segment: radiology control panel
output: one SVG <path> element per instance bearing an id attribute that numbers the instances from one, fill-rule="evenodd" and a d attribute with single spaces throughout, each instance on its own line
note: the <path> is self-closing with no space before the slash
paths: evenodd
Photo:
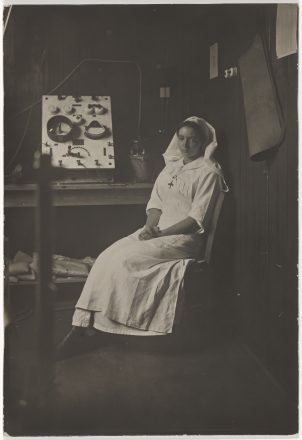
<path id="1" fill-rule="evenodd" d="M 109 96 L 78 96 L 56 95 L 45 95 L 42 99 L 42 153 L 51 155 L 53 166 L 75 169 L 105 169 L 109 170 L 115 168 L 114 149 L 112 127 L 112 123 L 111 100 Z"/>

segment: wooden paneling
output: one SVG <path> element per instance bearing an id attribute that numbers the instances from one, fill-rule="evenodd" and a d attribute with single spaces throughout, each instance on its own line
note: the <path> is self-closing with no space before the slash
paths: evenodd
<path id="1" fill-rule="evenodd" d="M 199 29 L 195 28 L 191 33 L 195 40 L 203 40 L 204 44 L 199 47 L 201 55 L 205 61 L 204 65 L 194 59 L 194 50 L 189 48 L 192 38 L 187 39 L 187 47 L 194 73 L 188 68 L 185 74 L 189 113 L 198 113 L 205 116 L 216 128 L 219 142 L 217 156 L 223 167 L 230 189 L 229 200 L 233 210 L 233 222 L 227 226 L 235 232 L 228 237 L 234 241 L 227 256 L 223 250 L 226 271 L 232 270 L 233 281 L 230 285 L 233 300 L 236 306 L 239 332 L 243 339 L 295 399 L 297 391 L 297 229 L 297 59 L 295 55 L 276 61 L 273 30 L 276 6 L 242 5 L 224 5 L 218 9 L 213 7 L 212 12 L 202 24 Z M 240 77 L 224 81 L 222 74 L 225 68 L 238 65 L 238 58 L 248 47 L 255 33 L 260 31 L 264 35 L 270 35 L 272 70 L 285 119 L 286 135 L 282 145 L 263 162 L 253 162 L 249 158 L 240 83 Z M 210 81 L 208 67 L 209 45 L 218 42 L 220 77 Z"/>
<path id="2" fill-rule="evenodd" d="M 13 6 L 11 17 L 5 34 L 4 45 L 5 113 L 5 148 L 6 164 L 8 164 L 24 134 L 23 145 L 15 161 L 7 170 L 8 176 L 16 163 L 21 162 L 30 180 L 32 156 L 35 150 L 40 148 L 41 128 L 41 103 L 34 106 L 32 111 L 21 112 L 22 110 L 58 85 L 83 60 L 89 58 L 131 60 L 140 62 L 143 76 L 142 129 L 141 134 L 143 138 L 153 137 L 147 146 L 156 157 L 162 153 L 167 141 L 162 136 L 158 136 L 158 129 L 165 129 L 169 132 L 183 116 L 182 63 L 182 49 L 183 36 L 190 27 L 189 16 L 184 20 L 182 7 L 147 5 L 117 6 Z M 112 97 L 113 119 L 113 127 L 117 153 L 116 181 L 129 180 L 129 165 L 128 156 L 132 141 L 137 135 L 138 93 L 138 77 L 136 67 L 130 64 L 109 64 L 87 61 L 79 67 L 69 79 L 57 89 L 55 93 L 68 94 L 107 94 Z M 163 85 L 171 86 L 171 99 L 164 104 L 159 98 L 159 88 Z M 163 109 L 166 116 L 163 125 L 162 116 Z"/>
<path id="3" fill-rule="evenodd" d="M 268 330 L 269 343 L 272 348 L 269 362 L 275 366 L 277 377 L 286 378 L 286 382 L 292 393 L 297 399 L 297 374 L 296 369 L 298 352 L 297 339 L 297 316 L 298 310 L 297 303 L 298 299 L 297 292 L 298 230 L 297 202 L 298 198 L 298 155 L 297 142 L 298 136 L 297 113 L 297 54 L 281 59 L 277 61 L 273 43 L 271 44 L 270 57 L 275 80 L 286 126 L 285 138 L 277 153 L 269 160 L 269 237 L 270 253 L 269 268 L 270 286 L 271 320 L 273 324 Z M 275 37 L 273 24 L 276 14 L 276 7 L 270 7 L 270 14 L 271 42 Z"/>
<path id="4" fill-rule="evenodd" d="M 158 169 L 163 165 L 159 158 L 169 141 L 170 131 L 180 119 L 193 114 L 204 116 L 216 128 L 219 144 L 217 157 L 223 168 L 230 190 L 224 208 L 224 234 L 220 244 L 218 287 L 223 295 L 227 289 L 230 302 L 234 304 L 238 323 L 238 333 L 294 398 L 297 388 L 297 174 L 297 55 L 277 60 L 274 47 L 274 34 L 276 5 L 136 5 L 132 6 L 14 6 L 4 40 L 5 108 L 5 150 L 7 162 L 15 150 L 27 124 L 28 128 L 18 160 L 29 166 L 33 152 L 40 145 L 41 117 L 41 106 L 37 104 L 28 120 L 28 112 L 13 118 L 24 107 L 57 84 L 83 59 L 89 57 L 133 59 L 140 61 L 143 72 L 143 137 L 152 137 L 147 145 L 157 158 L 154 163 Z M 222 78 L 224 68 L 238 65 L 238 58 L 248 47 L 255 33 L 261 31 L 269 45 L 272 70 L 286 125 L 286 136 L 281 146 L 263 162 L 253 162 L 249 159 L 240 81 L 239 77 L 228 80 Z M 137 108 L 137 79 L 135 69 L 131 66 L 116 67 L 87 63 L 58 91 L 65 94 L 108 94 L 112 96 L 114 133 L 116 138 L 118 162 L 116 178 L 123 181 L 129 179 L 129 164 L 127 160 L 131 139 L 136 136 Z M 71 248 L 75 257 L 80 245 L 84 253 L 93 254 L 143 222 L 144 214 L 142 207 L 135 207 L 120 226 L 121 211 L 106 213 L 102 207 L 94 207 L 79 215 L 73 207 L 69 216 L 58 213 L 57 249 L 68 254 Z M 209 81 L 209 46 L 215 42 L 219 43 L 219 78 Z M 171 86 L 171 97 L 164 127 L 162 123 L 163 102 L 159 98 L 159 89 L 161 85 Z M 160 128 L 165 128 L 165 136 L 155 136 Z M 99 235 L 95 232 L 101 219 L 103 223 Z M 64 232 L 69 225 L 69 239 Z M 78 222 L 69 221 L 74 215 Z M 30 230 L 30 221 L 25 223 Z"/>

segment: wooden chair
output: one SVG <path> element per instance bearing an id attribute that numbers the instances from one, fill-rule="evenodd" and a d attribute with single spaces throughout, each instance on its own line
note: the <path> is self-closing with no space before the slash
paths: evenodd
<path id="1" fill-rule="evenodd" d="M 215 274 L 214 267 L 212 267 L 212 254 L 218 221 L 220 216 L 225 195 L 222 190 L 213 202 L 215 207 L 211 210 L 212 215 L 206 227 L 207 238 L 202 258 L 198 259 L 188 266 L 184 279 L 184 294 L 178 299 L 178 303 L 176 308 L 175 325 L 172 333 L 163 338 L 159 338 L 162 346 L 156 341 L 158 337 L 155 337 L 153 343 L 156 348 L 163 347 L 163 350 L 170 350 L 180 352 L 200 350 L 205 344 L 211 344 L 217 332 L 213 317 L 216 305 L 213 296 L 213 278 Z M 151 347 L 151 340 L 149 344 Z"/>
<path id="2" fill-rule="evenodd" d="M 221 212 L 225 196 L 225 192 L 221 191 L 213 201 L 214 207 L 211 211 L 212 215 L 205 227 L 206 231 L 206 242 L 202 257 L 191 264 L 187 268 L 184 280 L 184 295 L 180 300 L 176 310 L 176 323 L 178 323 L 184 318 L 181 316 L 189 313 L 193 310 L 201 309 L 207 312 L 214 306 L 212 283 L 214 273 L 211 265 L 213 246 L 218 222 Z"/>
<path id="3" fill-rule="evenodd" d="M 151 350 L 166 352 L 189 352 L 197 350 L 199 351 L 204 344 L 210 344 L 215 336 L 215 324 L 210 313 L 214 308 L 213 293 L 212 284 L 214 273 L 212 266 L 212 254 L 215 237 L 225 194 L 222 190 L 212 202 L 214 205 L 213 209 L 210 209 L 211 215 L 205 227 L 207 235 L 206 242 L 202 258 L 199 259 L 190 264 L 186 271 L 184 281 L 184 293 L 179 300 L 176 308 L 175 323 L 172 333 L 162 337 L 158 336 L 139 337 L 123 336 L 126 346 L 133 347 L 144 350 Z"/>

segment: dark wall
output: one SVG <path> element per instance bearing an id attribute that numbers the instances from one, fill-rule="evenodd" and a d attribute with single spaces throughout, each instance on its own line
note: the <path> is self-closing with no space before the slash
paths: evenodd
<path id="1" fill-rule="evenodd" d="M 227 231 L 221 242 L 219 265 L 224 267 L 223 275 L 218 280 L 223 291 L 227 287 L 230 299 L 236 306 L 240 332 L 251 350 L 255 352 L 284 387 L 295 397 L 297 389 L 297 122 L 297 55 L 292 55 L 280 60 L 276 59 L 274 36 L 276 5 L 239 5 L 153 6 L 15 6 L 6 32 L 4 44 L 5 104 L 5 155 L 7 164 L 13 155 L 26 127 L 23 146 L 17 160 L 29 165 L 34 150 L 40 147 L 41 125 L 41 105 L 35 106 L 31 112 L 23 113 L 16 117 L 21 110 L 54 87 L 83 59 L 89 57 L 131 59 L 140 61 L 143 73 L 143 106 L 142 137 L 154 136 L 162 127 L 166 129 L 167 136 L 154 137 L 147 145 L 157 156 L 155 163 L 159 169 L 162 165 L 159 155 L 167 145 L 170 130 L 184 117 L 194 114 L 201 114 L 216 127 L 219 143 L 217 156 L 222 165 L 231 190 L 224 207 L 224 221 Z M 273 75 L 281 105 L 286 129 L 285 138 L 277 150 L 260 163 L 249 160 L 240 78 L 225 80 L 221 76 L 224 68 L 238 65 L 238 58 L 248 47 L 257 31 L 262 34 L 268 48 Z M 64 94 L 107 94 L 112 96 L 114 133 L 116 140 L 118 160 L 116 180 L 126 180 L 130 177 L 127 157 L 132 139 L 137 135 L 137 75 L 133 66 L 112 66 L 95 63 L 86 63 L 56 92 Z M 219 42 L 219 78 L 209 81 L 209 45 Z M 159 98 L 159 88 L 162 84 L 171 86 L 171 99 L 165 107 Z M 124 229 L 130 232 L 131 217 Z M 107 243 L 97 242 L 101 248 Z M 141 210 L 137 218 L 144 215 Z M 65 223 L 69 221 L 64 213 Z"/>
<path id="2" fill-rule="evenodd" d="M 132 233 L 144 224 L 146 216 L 144 205 L 125 205 L 123 206 L 92 206 L 56 207 L 53 211 L 53 253 L 76 258 L 83 258 L 86 256 L 96 257 L 106 248 L 119 239 Z M 5 214 L 5 234 L 9 239 L 9 256 L 11 260 L 19 249 L 31 256 L 35 250 L 35 222 L 36 216 L 34 208 L 9 208 Z"/>
<path id="3" fill-rule="evenodd" d="M 137 136 L 138 102 L 138 75 L 134 65 L 102 63 L 97 61 L 88 61 L 73 69 L 88 58 L 98 58 L 108 60 L 131 60 L 139 62 L 142 70 L 142 138 L 147 140 L 145 145 L 153 156 L 154 175 L 163 167 L 162 154 L 171 138 L 171 131 L 184 115 L 183 105 L 184 65 L 182 61 L 184 54 L 183 48 L 184 36 L 190 27 L 190 16 L 198 17 L 204 14 L 205 8 L 188 7 L 193 11 L 190 15 L 186 6 L 104 6 L 13 6 L 4 38 L 5 137 L 5 170 L 7 181 L 11 180 L 12 172 L 17 163 L 21 163 L 23 168 L 22 181 L 30 182 L 35 180 L 32 164 L 34 151 L 40 149 L 41 139 L 41 95 L 47 94 L 65 79 L 69 77 L 54 93 L 72 95 L 108 94 L 112 97 L 113 125 L 117 162 L 115 181 L 129 181 L 131 177 L 130 166 L 128 158 L 132 140 Z M 145 218 L 145 207 L 132 206 L 128 208 L 125 216 L 125 207 L 85 208 L 85 212 L 80 208 L 67 209 L 59 207 L 56 212 L 55 252 L 73 256 L 96 255 L 109 244 L 142 225 Z M 22 211 L 22 225 L 20 225 L 20 211 L 9 210 L 6 214 L 6 229 L 9 236 L 11 253 L 20 248 L 31 253 L 34 248 L 34 213 L 31 209 Z M 161 86 L 171 86 L 171 97 L 167 103 L 160 100 L 159 91 Z M 123 225 L 113 220 L 123 218 Z M 24 112 L 32 103 L 37 103 L 30 109 Z"/>
<path id="4" fill-rule="evenodd" d="M 183 37 L 190 25 L 188 11 L 183 6 L 106 6 L 102 6 L 13 6 L 6 32 L 4 42 L 5 120 L 5 155 L 8 176 L 18 161 L 26 168 L 30 168 L 33 152 L 40 148 L 41 136 L 41 105 L 38 101 L 31 111 L 21 112 L 31 103 L 39 100 L 42 94 L 47 94 L 72 72 L 74 68 L 88 58 L 97 58 L 115 60 L 131 60 L 140 62 L 143 77 L 142 128 L 142 138 L 152 138 L 145 146 L 159 156 L 171 135 L 155 137 L 160 129 L 166 129 L 167 133 L 183 116 L 183 48 Z M 117 165 L 116 180 L 129 180 L 129 172 L 128 155 L 132 140 L 137 136 L 138 92 L 138 77 L 136 67 L 130 64 L 106 64 L 95 61 L 87 61 L 82 64 L 65 83 L 55 90 L 57 94 L 79 95 L 107 94 L 112 97 L 114 135 L 117 152 Z M 171 88 L 171 99 L 164 103 L 159 97 L 159 87 L 168 84 Z M 23 136 L 23 145 L 16 159 L 9 164 Z M 194 8 L 199 14 L 204 10 Z M 163 163 L 159 160 L 159 168 Z"/>
<path id="5" fill-rule="evenodd" d="M 227 200 L 235 214 L 228 226 L 235 231 L 229 233 L 229 258 L 225 258 L 225 263 L 228 268 L 233 254 L 234 280 L 233 295 L 244 340 L 293 396 L 297 398 L 297 237 L 298 233 L 297 216 L 297 140 L 297 54 L 277 60 L 275 49 L 275 33 L 276 5 L 265 6 L 253 5 L 218 5 L 213 7 L 204 26 L 195 26 L 187 36 L 187 53 L 196 62 L 189 63 L 184 77 L 187 113 L 201 113 L 216 127 L 220 146 L 218 154 L 231 189 Z M 221 77 L 210 81 L 207 61 L 204 66 L 196 58 L 208 61 L 209 45 L 218 42 L 219 52 L 220 76 L 225 68 L 238 65 L 238 57 L 245 52 L 256 32 L 260 32 L 268 49 L 272 73 L 281 105 L 286 129 L 285 138 L 277 150 L 258 163 L 249 159 L 240 77 L 226 80 Z M 202 45 L 191 45 L 191 41 L 203 41 Z"/>

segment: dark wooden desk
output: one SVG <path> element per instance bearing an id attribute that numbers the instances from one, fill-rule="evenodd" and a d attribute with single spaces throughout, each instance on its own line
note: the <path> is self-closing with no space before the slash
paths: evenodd
<path id="1" fill-rule="evenodd" d="M 115 183 L 111 184 L 99 183 L 60 183 L 52 184 L 53 205 L 60 207 L 93 206 L 133 205 L 145 205 L 149 200 L 153 184 L 151 183 Z M 36 204 L 37 188 L 35 184 L 11 184 L 4 187 L 4 204 L 5 208 L 35 208 Z M 85 278 L 60 278 L 55 281 L 56 284 L 85 283 Z M 11 286 L 28 286 L 35 285 L 37 281 L 20 281 L 16 283 L 11 283 Z"/>
<path id="2" fill-rule="evenodd" d="M 111 184 L 99 183 L 55 183 L 52 185 L 53 193 L 53 202 L 54 206 L 88 206 L 111 205 L 142 205 L 148 202 L 151 192 L 153 183 L 115 183 Z M 19 185 L 13 184 L 5 185 L 4 202 L 5 208 L 9 208 L 36 207 L 36 184 L 25 184 Z"/>

